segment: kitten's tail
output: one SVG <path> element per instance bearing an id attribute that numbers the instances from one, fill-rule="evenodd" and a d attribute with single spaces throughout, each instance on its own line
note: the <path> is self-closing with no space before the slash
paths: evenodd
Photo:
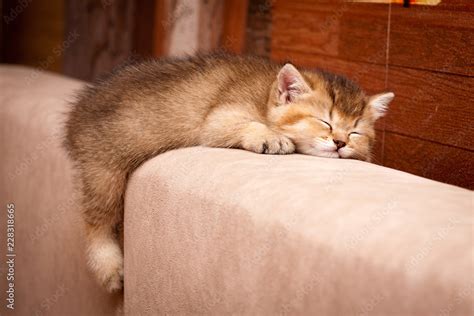
<path id="1" fill-rule="evenodd" d="M 101 166 L 87 166 L 87 168 L 81 168 L 82 172 L 82 191 L 83 195 L 82 200 L 83 214 L 86 224 L 88 262 L 90 267 L 95 274 L 101 284 L 110 292 L 121 290 L 123 287 L 123 253 L 121 247 L 118 229 L 116 228 L 122 226 L 123 220 L 123 198 L 126 186 L 127 176 L 127 172 L 116 170 L 111 170 Z"/>

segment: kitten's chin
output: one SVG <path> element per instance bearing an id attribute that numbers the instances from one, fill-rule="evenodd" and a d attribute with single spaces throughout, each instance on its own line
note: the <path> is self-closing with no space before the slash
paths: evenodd
<path id="1" fill-rule="evenodd" d="M 353 149 L 346 147 L 339 149 L 339 151 L 338 152 L 340 157 L 346 159 L 353 159 L 365 161 L 370 161 L 370 159 L 368 156 L 358 153 Z"/>
<path id="2" fill-rule="evenodd" d="M 341 158 L 339 154 L 335 151 L 319 150 L 315 148 L 305 148 L 297 151 L 303 154 L 321 157 L 328 158 Z"/>
<path id="3" fill-rule="evenodd" d="M 339 154 L 341 158 L 345 158 L 348 159 L 353 157 L 354 151 L 352 149 L 346 148 L 341 148 L 340 150 L 339 148 L 338 154 Z"/>
<path id="4" fill-rule="evenodd" d="M 313 154 L 316 156 L 328 158 L 341 158 L 337 151 L 320 151 L 318 152 L 315 153 L 317 154 Z"/>
<path id="5" fill-rule="evenodd" d="M 327 158 L 353 159 L 368 161 L 367 157 L 361 157 L 360 155 L 356 155 L 356 153 L 353 149 L 349 148 L 342 148 L 337 151 L 333 150 L 327 150 L 306 146 L 302 146 L 304 147 L 297 148 L 297 152 L 304 154 L 309 155 Z"/>

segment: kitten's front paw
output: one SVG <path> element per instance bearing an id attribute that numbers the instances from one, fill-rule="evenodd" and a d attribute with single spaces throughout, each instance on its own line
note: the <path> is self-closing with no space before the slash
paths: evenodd
<path id="1" fill-rule="evenodd" d="M 242 147 L 247 150 L 252 151 L 257 153 L 272 154 L 289 154 L 295 152 L 295 146 L 291 140 L 287 137 L 281 134 L 272 131 L 265 126 L 263 124 L 264 128 L 260 128 L 249 133 L 245 135 L 242 143 Z"/>

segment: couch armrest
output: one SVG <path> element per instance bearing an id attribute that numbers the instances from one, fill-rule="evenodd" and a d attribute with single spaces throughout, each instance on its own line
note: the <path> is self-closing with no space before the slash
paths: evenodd
<path id="1" fill-rule="evenodd" d="M 298 155 L 282 156 L 259 155 L 237 150 L 201 148 L 197 147 L 168 152 L 147 162 L 133 174 L 128 186 L 125 205 L 125 310 L 129 315 L 184 314 L 241 314 L 386 315 L 390 314 L 436 315 L 440 314 L 463 315 L 472 314 L 473 265 L 472 210 L 473 193 L 467 190 L 429 180 L 398 171 L 360 161 L 328 159 Z"/>

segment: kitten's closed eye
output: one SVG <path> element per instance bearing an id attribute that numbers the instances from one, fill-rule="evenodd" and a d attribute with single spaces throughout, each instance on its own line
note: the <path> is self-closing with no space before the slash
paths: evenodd
<path id="1" fill-rule="evenodd" d="M 352 132 L 348 134 L 350 135 L 348 136 L 361 136 L 364 135 L 358 132 Z"/>
<path id="2" fill-rule="evenodd" d="M 327 122 L 323 120 L 318 118 L 318 120 L 322 123 L 327 127 L 331 130 L 329 131 L 332 131 L 332 126 Z"/>

